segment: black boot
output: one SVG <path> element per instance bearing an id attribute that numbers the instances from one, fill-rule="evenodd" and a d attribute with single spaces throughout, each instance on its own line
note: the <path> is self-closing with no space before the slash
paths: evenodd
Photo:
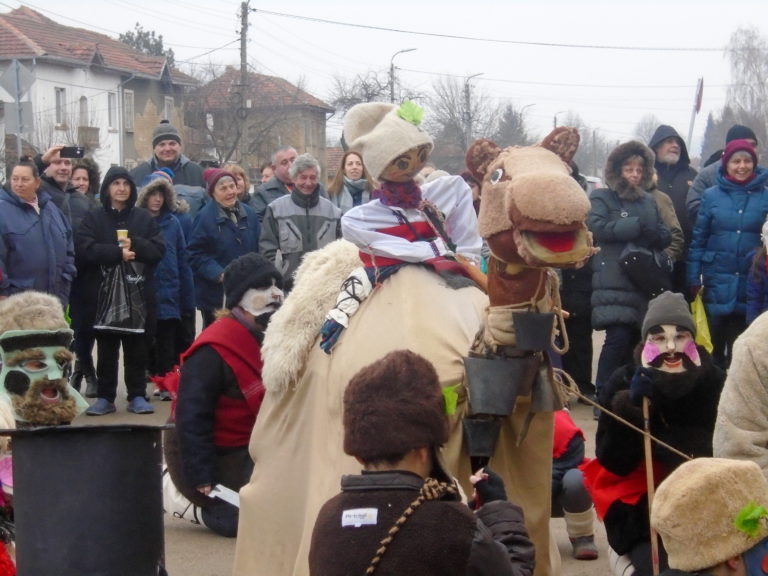
<path id="1" fill-rule="evenodd" d="M 85 398 L 96 398 L 98 395 L 97 384 L 97 380 L 94 367 L 90 366 L 83 369 L 83 375 L 85 379 L 86 383 Z"/>
<path id="2" fill-rule="evenodd" d="M 80 392 L 80 387 L 84 374 L 81 366 L 79 361 L 75 361 L 74 370 L 70 378 L 70 384 L 76 391 Z"/>

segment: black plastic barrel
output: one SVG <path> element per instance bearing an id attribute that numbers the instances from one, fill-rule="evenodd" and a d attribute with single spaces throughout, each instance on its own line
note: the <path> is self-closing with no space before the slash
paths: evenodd
<path id="1" fill-rule="evenodd" d="M 19 575 L 50 576 L 154 576 L 164 573 L 164 533 L 161 470 L 162 463 L 161 426 L 115 425 L 116 426 L 55 427 L 13 431 L 14 510 L 16 527 L 17 566 Z"/>

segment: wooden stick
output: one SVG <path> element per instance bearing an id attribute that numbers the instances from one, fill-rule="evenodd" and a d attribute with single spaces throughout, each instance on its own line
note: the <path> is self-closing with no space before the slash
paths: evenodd
<path id="1" fill-rule="evenodd" d="M 649 524 L 650 525 L 650 516 L 652 504 L 655 493 L 654 477 L 653 472 L 652 449 L 650 434 L 650 421 L 649 410 L 650 402 L 647 397 L 643 397 L 642 409 L 643 413 L 644 429 L 644 444 L 646 475 L 648 494 L 648 502 Z M 651 525 L 650 530 L 650 535 L 652 570 L 653 576 L 659 576 L 659 559 L 658 536 L 654 528 Z"/>

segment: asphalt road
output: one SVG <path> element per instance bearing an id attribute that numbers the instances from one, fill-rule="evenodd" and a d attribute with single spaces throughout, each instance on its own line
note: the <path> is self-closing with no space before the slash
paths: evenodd
<path id="1" fill-rule="evenodd" d="M 231 576 L 236 540 L 224 538 L 186 519 L 179 519 L 165 513 L 165 534 L 166 566 L 169 576 Z M 596 523 L 596 539 L 601 557 L 593 561 L 578 561 L 573 558 L 563 519 L 552 519 L 551 525 L 563 562 L 562 576 L 592 576 L 610 573 L 607 560 L 607 546 L 603 524 Z M 126 412 L 125 390 L 122 384 L 118 390 L 117 413 L 99 417 L 80 416 L 72 425 L 107 425 L 131 423 L 137 424 L 162 425 L 167 421 L 170 411 L 170 402 L 162 402 L 155 398 L 150 399 L 157 412 L 151 415 L 137 415 Z M 572 409 L 572 415 L 575 421 L 585 432 L 587 439 L 587 455 L 593 457 L 596 423 L 593 419 L 591 408 L 577 403 Z M 602 333 L 595 333 L 595 365 L 602 340 Z M 258 542 L 253 542 L 254 554 L 258 554 Z"/>

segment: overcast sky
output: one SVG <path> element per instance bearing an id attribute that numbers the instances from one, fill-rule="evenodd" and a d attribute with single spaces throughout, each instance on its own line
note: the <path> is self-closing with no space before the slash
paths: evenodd
<path id="1" fill-rule="evenodd" d="M 412 48 L 417 50 L 395 56 L 398 80 L 412 88 L 426 93 L 441 75 L 451 75 L 463 82 L 472 74 L 471 86 L 499 102 L 522 107 L 534 133 L 542 136 L 551 129 L 556 114 L 560 124 L 570 111 L 579 115 L 588 126 L 598 129 L 607 139 L 626 140 L 632 138 L 638 121 L 649 112 L 687 137 L 698 77 L 704 77 L 703 105 L 694 125 L 692 155 L 698 155 L 708 112 L 722 109 L 730 79 L 729 64 L 722 50 L 738 27 L 757 26 L 762 36 L 768 37 L 768 0 L 740 0 L 730 3 L 701 0 L 646 0 L 642 3 L 581 1 L 449 0 L 438 1 L 296 0 L 289 2 L 251 0 L 248 61 L 257 72 L 282 76 L 324 100 L 328 98 L 335 75 L 350 77 L 373 70 L 385 73 L 395 52 Z M 36 0 L 26 5 L 64 24 L 88 28 L 116 37 L 138 23 L 163 35 L 166 46 L 173 48 L 178 61 L 186 65 L 228 64 L 239 66 L 240 1 L 231 0 L 97 0 Z M 18 2 L 0 1 L 0 11 L 18 7 Z"/>

